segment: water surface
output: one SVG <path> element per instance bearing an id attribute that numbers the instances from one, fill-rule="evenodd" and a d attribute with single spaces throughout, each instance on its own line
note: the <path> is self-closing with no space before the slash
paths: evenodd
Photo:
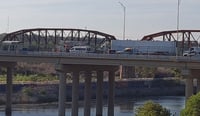
<path id="1" fill-rule="evenodd" d="M 115 107 L 114 106 L 115 116 L 134 116 L 134 112 L 136 108 L 142 105 L 147 101 L 149 100 L 153 100 L 155 102 L 160 104 L 164 107 L 170 110 L 173 115 L 174 113 L 174 116 L 179 116 L 181 109 L 183 109 L 185 104 L 185 97 L 181 96 L 164 96 L 160 97 L 152 97 L 136 99 L 120 99 L 116 100 Z M 21 104 L 23 105 L 14 105 L 13 108 L 12 116 L 57 116 L 58 114 L 58 108 L 57 104 L 30 105 L 25 105 Z M 107 116 L 107 105 L 104 105 L 103 110 L 103 116 Z M 66 116 L 71 116 L 71 111 L 70 107 L 67 107 L 66 110 Z M 95 116 L 95 112 L 96 112 L 95 106 L 92 106 L 91 111 L 91 116 Z M 82 106 L 80 106 L 79 111 L 79 116 L 83 116 L 83 112 L 84 110 Z M 4 106 L 1 106 L 0 115 L 1 116 L 5 116 L 4 110 Z"/>

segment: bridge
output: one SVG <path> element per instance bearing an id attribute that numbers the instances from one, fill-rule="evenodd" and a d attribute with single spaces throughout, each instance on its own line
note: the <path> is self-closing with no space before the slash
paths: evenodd
<path id="1" fill-rule="evenodd" d="M 150 34 L 145 36 L 140 40 L 145 41 L 152 41 L 156 40 L 169 41 L 176 41 L 177 43 L 177 45 L 179 49 L 179 52 L 180 50 L 182 54 L 183 52 L 183 51 L 188 49 L 189 48 L 193 46 L 199 46 L 199 42 L 198 44 L 200 37 L 200 30 L 172 30 L 170 31 L 164 31 L 156 33 Z"/>
<path id="2" fill-rule="evenodd" d="M 104 44 L 110 44 L 111 40 L 115 40 L 116 38 L 113 36 L 102 32 L 90 30 L 78 29 L 74 29 L 64 28 L 66 29 L 60 28 L 37 28 L 33 29 L 27 29 L 21 30 L 7 34 L 1 41 L 7 41 L 5 40 L 14 41 L 18 41 L 22 42 L 23 46 L 25 46 L 32 50 L 41 51 L 51 51 L 55 46 L 60 44 L 60 42 L 73 42 L 78 45 L 87 45 L 91 46 L 96 50 L 100 49 L 100 47 Z M 62 44 L 66 44 L 68 43 L 64 43 Z"/>
<path id="3" fill-rule="evenodd" d="M 186 57 L 178 56 L 180 57 L 172 56 L 159 56 L 137 55 L 139 56 L 131 55 L 105 54 L 74 54 L 66 53 L 44 52 L 30 52 L 27 54 L 23 54 L 12 52 L 14 53 L 0 54 L 0 64 L 7 67 L 8 74 L 7 81 L 8 90 L 12 88 L 12 69 L 16 62 L 32 62 L 39 63 L 43 62 L 55 64 L 56 69 L 59 73 L 60 78 L 59 91 L 59 112 L 60 112 L 59 116 L 64 116 L 65 102 L 65 94 L 66 80 L 65 76 L 64 76 L 66 72 L 73 72 L 72 101 L 72 112 L 73 116 L 77 116 L 78 110 L 78 91 L 79 75 L 78 75 L 80 71 L 85 71 L 86 78 L 85 83 L 86 90 L 85 93 L 85 113 L 89 115 L 90 113 L 89 109 L 90 99 L 91 75 L 91 71 L 97 71 L 97 77 L 97 105 L 96 107 L 99 114 L 102 114 L 102 84 L 103 80 L 102 79 L 103 71 L 109 71 L 109 87 L 108 114 L 114 115 L 114 92 L 113 94 L 114 88 L 114 73 L 117 69 L 119 65 L 138 66 L 156 67 L 160 66 L 167 67 L 175 67 L 181 69 L 182 73 L 185 77 L 187 81 L 186 82 L 186 96 L 187 98 L 193 94 L 193 78 L 199 78 L 193 75 L 199 75 L 200 63 L 199 58 L 194 57 Z M 11 98 L 10 92 L 7 96 L 7 100 L 11 102 Z M 7 104 L 7 108 L 11 107 L 8 101 Z M 198 83 L 198 92 L 200 85 Z"/>
<path id="4" fill-rule="evenodd" d="M 100 32 L 88 30 L 70 29 L 40 29 L 28 29 L 15 32 L 11 33 L 4 37 L 2 41 L 9 40 L 15 40 L 22 41 L 26 45 L 31 46 L 35 50 L 26 52 L 10 51 L 0 51 L 0 65 L 7 68 L 7 88 L 6 92 L 7 97 L 6 108 L 6 112 L 7 116 L 11 116 L 12 94 L 12 78 L 13 68 L 17 62 L 44 63 L 50 63 L 55 64 L 55 67 L 59 75 L 59 116 L 65 116 L 66 80 L 65 74 L 71 72 L 73 77 L 72 80 L 72 116 L 78 116 L 78 100 L 79 72 L 83 70 L 85 74 L 84 109 L 84 116 L 90 116 L 91 94 L 91 72 L 95 71 L 97 75 L 96 112 L 96 116 L 102 116 L 102 101 L 103 97 L 102 94 L 103 90 L 102 86 L 103 80 L 103 72 L 108 70 L 109 74 L 108 99 L 108 116 L 114 116 L 114 92 L 115 72 L 119 67 L 120 65 L 129 66 L 137 66 L 156 67 L 160 66 L 165 67 L 172 67 L 179 68 L 186 80 L 186 99 L 193 94 L 193 80 L 195 77 L 198 81 L 197 86 L 197 91 L 200 92 L 200 80 L 198 76 L 200 73 L 200 57 L 193 57 L 173 56 L 151 55 L 140 55 L 118 54 L 110 54 L 88 53 L 76 54 L 65 52 L 56 52 L 49 49 L 57 44 L 59 40 L 64 40 L 81 41 L 87 45 L 91 45 L 98 50 L 103 43 L 108 43 L 112 40 L 116 39 L 114 36 Z"/>
<path id="5" fill-rule="evenodd" d="M 64 46 L 65 44 L 69 45 L 68 47 L 72 47 L 66 42 L 74 42 L 73 46 L 74 45 L 87 45 L 91 46 L 96 50 L 101 50 L 103 46 L 107 45 L 106 46 L 108 50 L 110 48 L 111 40 L 116 40 L 115 36 L 101 32 L 92 30 L 81 29 L 65 28 L 36 28 L 32 29 L 25 29 L 9 33 L 2 39 L 0 41 L 7 41 L 5 40 L 14 41 L 19 41 L 23 43 L 23 46 L 27 47 L 32 50 L 39 51 L 52 51 L 52 49 L 55 49 L 56 45 L 60 45 L 62 41 Z M 142 41 L 158 41 L 156 40 L 165 41 L 176 41 L 178 49 L 179 55 L 183 53 L 183 51 L 184 51 L 193 46 L 199 46 L 200 32 L 200 30 L 171 30 L 169 31 L 164 31 L 151 34 L 147 35 L 140 39 Z"/>

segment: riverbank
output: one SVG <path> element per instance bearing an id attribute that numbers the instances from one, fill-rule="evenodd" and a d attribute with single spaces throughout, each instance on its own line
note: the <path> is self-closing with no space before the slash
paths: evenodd
<path id="1" fill-rule="evenodd" d="M 131 79 L 117 80 L 115 83 L 115 97 L 120 98 L 133 98 L 151 96 L 184 96 L 185 88 L 185 86 L 183 82 L 179 80 L 175 79 L 171 78 L 173 79 Z M 14 84 L 13 87 L 13 103 L 17 104 L 34 103 L 42 103 L 57 102 L 58 100 L 58 91 L 59 89 L 58 82 L 50 82 L 46 83 L 42 82 L 44 83 L 22 83 Z M 0 84 L 0 104 L 4 104 L 5 102 L 5 84 Z M 71 101 L 72 85 L 71 83 L 68 83 L 66 88 L 67 95 L 66 97 L 67 101 Z M 79 99 L 83 101 L 84 93 L 84 83 L 80 83 L 79 88 Z M 107 96 L 108 90 L 108 85 L 107 81 L 104 81 L 103 86 L 103 96 L 106 100 Z M 92 88 L 92 99 L 96 99 L 96 84 L 94 81 L 91 86 Z"/>

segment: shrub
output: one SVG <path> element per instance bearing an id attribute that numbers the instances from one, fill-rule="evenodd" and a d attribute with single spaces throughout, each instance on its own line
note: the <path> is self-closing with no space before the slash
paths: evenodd
<path id="1" fill-rule="evenodd" d="M 186 104 L 185 109 L 184 108 L 181 112 L 181 116 L 200 116 L 200 93 L 197 94 L 192 96 L 187 100 Z"/>
<path id="2" fill-rule="evenodd" d="M 147 102 L 142 106 L 136 109 L 136 115 L 134 116 L 169 116 L 171 115 L 170 111 L 165 108 L 164 108 L 159 104 L 153 102 L 153 101 L 149 101 Z"/>

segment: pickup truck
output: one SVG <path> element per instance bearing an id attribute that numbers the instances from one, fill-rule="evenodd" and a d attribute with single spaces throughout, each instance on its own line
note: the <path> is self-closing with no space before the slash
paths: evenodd
<path id="1" fill-rule="evenodd" d="M 189 50 L 183 52 L 183 56 L 195 56 L 200 55 L 200 47 L 193 47 L 189 48 Z"/>

